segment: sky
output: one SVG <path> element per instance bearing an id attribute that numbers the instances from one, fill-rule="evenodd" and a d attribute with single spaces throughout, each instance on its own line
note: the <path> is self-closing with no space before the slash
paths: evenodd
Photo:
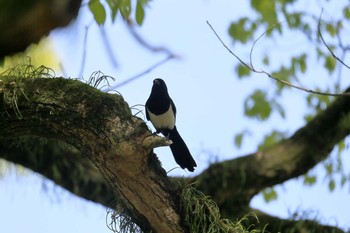
<path id="1" fill-rule="evenodd" d="M 274 113 L 270 122 L 264 123 L 250 120 L 244 117 L 243 103 L 246 96 L 258 87 L 267 90 L 272 86 L 272 80 L 260 75 L 254 75 L 254 82 L 237 79 L 234 68 L 237 62 L 222 46 L 205 22 L 208 20 L 225 42 L 244 58 L 248 58 L 250 47 L 232 44 L 227 32 L 230 22 L 242 16 L 254 16 L 246 1 L 240 1 L 239 6 L 234 1 L 171 0 L 167 1 L 152 1 L 147 9 L 144 24 L 138 31 L 144 39 L 156 46 L 164 46 L 181 58 L 169 61 L 151 72 L 117 90 L 132 107 L 143 110 L 143 106 L 149 95 L 153 78 L 163 78 L 177 107 L 177 128 L 186 142 L 198 164 L 195 175 L 204 170 L 210 162 L 234 158 L 255 151 L 258 143 L 273 127 L 286 131 L 289 135 L 304 124 L 303 118 L 305 93 L 295 90 L 283 95 L 282 104 L 292 107 L 286 109 L 286 120 Z M 0 226 L 1 232 L 24 232 L 28 233 L 51 232 L 110 232 L 106 226 L 106 211 L 105 207 L 75 197 L 44 179 L 39 175 L 28 172 L 19 174 L 11 168 L 0 180 Z M 116 78 L 116 82 L 122 82 L 142 72 L 165 58 L 165 54 L 149 52 L 134 40 L 120 19 L 116 24 L 107 23 L 104 28 L 117 64 L 113 64 L 106 48 L 101 28 L 92 23 L 92 16 L 88 11 L 87 7 L 83 7 L 76 23 L 69 28 L 56 30 L 51 34 L 57 53 L 62 60 L 63 72 L 67 77 L 88 79 L 91 73 L 98 70 Z M 261 195 L 256 196 L 252 201 L 251 206 L 281 217 L 287 217 L 299 210 L 304 216 L 315 217 L 325 223 L 339 226 L 345 229 L 350 229 L 350 206 L 349 185 L 330 193 L 327 186 L 327 181 L 322 179 L 324 171 L 320 164 L 311 172 L 322 175 L 315 186 L 304 187 L 301 178 L 289 181 L 277 187 L 278 199 L 266 204 Z M 262 41 L 256 51 L 256 57 L 267 51 L 275 52 L 274 60 L 286 60 L 286 54 L 297 49 L 307 49 L 308 44 L 301 44 L 302 38 L 295 35 L 291 41 L 274 42 Z M 156 148 L 156 152 L 165 170 L 169 171 L 176 166 L 169 148 Z M 242 148 L 238 149 L 234 146 L 234 135 L 247 128 L 253 129 L 255 133 L 244 141 Z M 90 24 L 88 32 L 85 67 L 80 74 L 83 55 L 85 28 Z M 344 170 L 350 171 L 350 163 L 349 152 L 343 154 Z M 193 175 L 180 169 L 173 169 L 169 175 Z M 313 79 L 307 79 L 306 84 L 312 85 Z M 316 72 L 310 76 L 323 76 Z M 145 118 L 140 113 L 138 117 Z M 306 7 L 313 7 L 307 3 Z"/>

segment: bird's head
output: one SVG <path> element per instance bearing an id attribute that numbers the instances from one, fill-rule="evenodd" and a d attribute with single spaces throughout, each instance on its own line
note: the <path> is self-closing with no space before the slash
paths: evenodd
<path id="1" fill-rule="evenodd" d="M 167 88 L 166 84 L 163 79 L 157 78 L 158 79 L 154 79 L 153 84 L 152 91 L 159 92 L 163 92 L 167 93 Z"/>

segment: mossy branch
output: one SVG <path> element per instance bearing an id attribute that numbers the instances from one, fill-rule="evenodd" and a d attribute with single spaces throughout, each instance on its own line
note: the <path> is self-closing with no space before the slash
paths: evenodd
<path id="1" fill-rule="evenodd" d="M 152 155 L 152 148 L 144 148 L 142 144 L 145 138 L 151 135 L 145 123 L 141 119 L 133 117 L 128 106 L 120 95 L 103 93 L 96 89 L 77 80 L 58 78 L 38 78 L 31 76 L 25 78 L 11 75 L 1 75 L 1 79 L 4 87 L 0 96 L 0 141 L 23 138 L 38 137 L 63 142 L 67 145 L 71 145 L 79 151 L 76 156 L 83 155 L 93 163 L 112 188 L 125 211 L 144 231 L 163 232 L 182 232 L 183 230 L 179 223 L 180 218 L 176 207 L 174 191 L 156 157 Z M 7 96 L 16 93 L 15 103 L 8 101 Z"/>

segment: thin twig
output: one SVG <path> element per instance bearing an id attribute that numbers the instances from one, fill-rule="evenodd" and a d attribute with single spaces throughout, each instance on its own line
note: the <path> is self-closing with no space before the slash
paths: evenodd
<path id="1" fill-rule="evenodd" d="M 174 58 L 173 56 L 169 56 L 164 59 L 158 62 L 147 69 L 134 76 L 131 77 L 126 80 L 111 87 L 102 91 L 109 91 L 117 89 L 145 75 L 153 70 L 159 66 Z"/>
<path id="2" fill-rule="evenodd" d="M 270 78 L 285 85 L 289 86 L 293 88 L 301 90 L 309 93 L 321 95 L 330 96 L 349 96 L 350 94 L 349 92 L 341 93 L 342 94 L 334 93 L 327 93 L 313 90 L 309 89 L 299 86 L 292 84 L 284 80 L 279 79 L 275 77 L 269 73 L 263 70 L 257 70 L 253 67 L 249 65 L 245 62 L 231 50 L 228 47 L 222 40 L 218 34 L 216 32 L 210 23 L 207 20 L 207 23 L 215 35 L 221 43 L 231 55 L 232 55 L 243 65 L 250 70 L 255 73 L 265 74 L 266 75 Z M 260 39 L 261 35 L 260 37 L 257 39 Z"/>
<path id="3" fill-rule="evenodd" d="M 254 66 L 253 65 L 252 59 L 253 51 L 257 42 L 271 29 L 285 22 L 283 21 L 281 22 L 279 22 L 272 25 L 268 27 L 268 29 L 266 30 L 254 41 L 250 51 L 250 67 L 255 70 Z"/>
<path id="4" fill-rule="evenodd" d="M 103 39 L 103 44 L 108 55 L 112 64 L 114 67 L 118 67 L 118 63 L 116 57 L 114 52 L 113 54 L 113 50 L 111 45 L 110 38 L 107 36 L 105 27 L 99 27 L 101 33 L 102 41 Z"/>
<path id="5" fill-rule="evenodd" d="M 135 28 L 135 24 L 129 17 L 127 20 L 127 25 L 129 30 L 131 34 L 138 43 L 144 47 L 152 52 L 162 52 L 170 56 L 175 58 L 180 57 L 174 53 L 167 48 L 165 47 L 156 46 L 152 45 L 148 42 L 141 36 L 138 33 Z"/>
<path id="6" fill-rule="evenodd" d="M 81 65 L 79 73 L 77 77 L 81 77 L 83 74 L 83 70 L 84 72 L 85 67 L 87 52 L 87 43 L 88 33 L 91 26 L 93 22 L 94 21 L 90 21 L 90 23 L 89 24 L 85 26 L 85 31 L 83 45 L 83 51 Z"/>
<path id="7" fill-rule="evenodd" d="M 321 27 L 320 29 L 321 23 L 321 19 L 323 11 L 323 8 L 322 10 L 319 18 L 318 25 L 318 34 L 320 37 L 322 41 L 322 42 L 334 58 L 338 61 L 344 66 L 349 69 L 350 69 L 350 66 L 345 63 L 337 56 L 335 54 L 330 47 L 325 41 L 321 32 Z"/>

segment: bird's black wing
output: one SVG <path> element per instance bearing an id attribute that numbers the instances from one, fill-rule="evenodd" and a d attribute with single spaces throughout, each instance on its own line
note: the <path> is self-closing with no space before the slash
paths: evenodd
<path id="1" fill-rule="evenodd" d="M 146 102 L 145 109 L 146 114 L 146 118 L 149 122 L 150 118 L 147 108 L 147 104 Z"/>
<path id="2" fill-rule="evenodd" d="M 170 101 L 171 105 L 174 115 L 175 117 L 176 115 L 176 108 L 174 103 L 170 97 Z"/>

